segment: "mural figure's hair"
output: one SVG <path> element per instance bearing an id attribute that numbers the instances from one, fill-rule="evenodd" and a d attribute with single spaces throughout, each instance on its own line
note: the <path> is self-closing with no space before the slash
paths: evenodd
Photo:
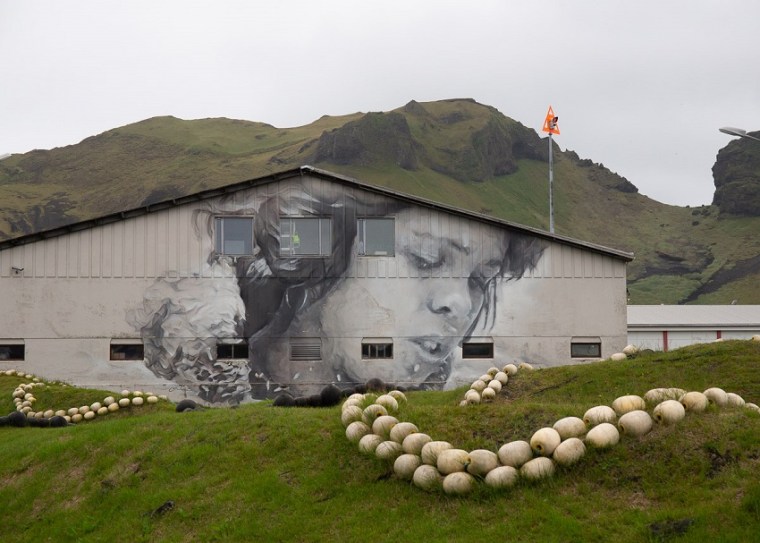
<path id="1" fill-rule="evenodd" d="M 534 270 L 543 253 L 545 246 L 544 242 L 533 236 L 529 236 L 524 234 L 510 231 L 503 239 L 504 247 L 503 257 L 498 273 L 483 280 L 478 281 L 484 293 L 484 301 L 476 316 L 461 341 L 468 339 L 482 318 L 486 325 L 490 320 L 490 328 L 495 324 L 495 311 L 497 303 L 497 293 L 498 279 L 505 278 L 509 281 L 522 278 L 525 273 Z"/>

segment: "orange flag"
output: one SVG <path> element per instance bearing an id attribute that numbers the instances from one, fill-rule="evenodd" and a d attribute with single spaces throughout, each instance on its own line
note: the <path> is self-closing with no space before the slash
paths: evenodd
<path id="1" fill-rule="evenodd" d="M 547 133 L 559 135 L 560 131 L 558 125 L 558 117 L 555 115 L 551 106 L 549 106 L 548 110 L 543 127 L 542 131 Z"/>

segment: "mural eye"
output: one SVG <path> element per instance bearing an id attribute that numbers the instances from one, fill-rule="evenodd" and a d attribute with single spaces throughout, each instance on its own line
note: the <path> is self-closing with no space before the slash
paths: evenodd
<path id="1" fill-rule="evenodd" d="M 408 252 L 407 256 L 414 267 L 420 270 L 429 270 L 437 268 L 444 264 L 445 258 L 441 255 L 424 255 Z"/>

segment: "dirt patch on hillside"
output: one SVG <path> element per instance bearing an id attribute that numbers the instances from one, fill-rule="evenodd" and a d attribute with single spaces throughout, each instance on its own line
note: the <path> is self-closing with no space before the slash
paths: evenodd
<path id="1" fill-rule="evenodd" d="M 686 303 L 696 300 L 699 296 L 716 291 L 728 283 L 741 279 L 748 275 L 756 273 L 760 266 L 760 254 L 749 259 L 738 261 L 732 266 L 728 268 L 723 267 L 711 276 L 709 280 L 694 291 L 681 302 Z"/>

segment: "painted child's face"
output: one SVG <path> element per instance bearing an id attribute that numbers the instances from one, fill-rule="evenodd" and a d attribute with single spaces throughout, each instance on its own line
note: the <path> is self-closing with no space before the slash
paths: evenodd
<path id="1" fill-rule="evenodd" d="M 434 375 L 438 385 L 448 374 L 451 356 L 477 317 L 484 302 L 486 283 L 498 274 L 504 254 L 504 233 L 492 228 L 462 224 L 459 230 L 450 225 L 446 231 L 433 236 L 429 220 L 423 220 L 418 213 L 406 209 L 396 216 L 396 255 L 392 262 L 386 260 L 386 265 L 395 267 L 393 279 L 365 277 L 357 278 L 357 261 L 353 263 L 346 278 L 319 305 L 318 315 L 323 335 L 323 360 L 328 364 L 339 361 L 338 375 L 341 380 L 362 382 L 375 377 L 398 384 L 421 385 Z M 386 337 L 393 340 L 393 359 L 366 360 L 361 357 L 362 339 Z"/>

